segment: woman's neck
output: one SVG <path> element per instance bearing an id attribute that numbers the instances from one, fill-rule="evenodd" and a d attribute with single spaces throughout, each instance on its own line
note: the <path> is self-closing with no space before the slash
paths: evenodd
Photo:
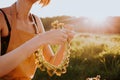
<path id="1" fill-rule="evenodd" d="M 24 20 L 30 20 L 28 19 L 29 17 L 28 18 L 29 14 L 31 8 L 33 4 L 32 2 L 31 4 L 29 0 L 18 0 L 16 3 L 16 15 L 18 16 L 15 16 L 19 19 Z"/>

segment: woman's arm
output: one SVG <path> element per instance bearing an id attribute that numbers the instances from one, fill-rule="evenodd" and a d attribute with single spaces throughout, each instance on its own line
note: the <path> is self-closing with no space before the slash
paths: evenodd
<path id="1" fill-rule="evenodd" d="M 34 54 L 34 51 L 38 49 L 40 46 L 41 44 L 42 46 L 45 42 L 43 41 L 45 41 L 43 37 L 44 37 L 42 33 L 41 35 L 39 35 L 24 43 L 24 44 L 17 48 L 13 50 L 2 56 L 0 56 L 0 77 L 6 74 L 12 70 L 16 67 L 23 61 L 29 57 L 33 52 Z"/>
<path id="2" fill-rule="evenodd" d="M 50 46 L 48 45 L 44 46 L 43 50 L 43 54 L 46 60 L 52 64 L 57 66 L 58 65 L 60 64 L 63 59 L 64 55 L 63 57 L 65 50 L 65 45 L 63 44 L 64 45 L 60 45 L 58 51 L 55 52 L 57 53 L 53 53 L 53 52 Z M 49 57 L 49 54 L 52 54 L 52 56 L 50 55 Z"/>
<path id="3" fill-rule="evenodd" d="M 53 31 L 48 31 L 44 33 L 39 34 L 31 39 L 27 41 L 23 44 L 17 48 L 13 50 L 2 56 L 0 56 L 0 77 L 6 74 L 12 70 L 20 64 L 20 63 L 26 59 L 34 52 L 39 48 L 40 48 L 41 45 L 54 44 L 61 44 L 67 41 L 66 37 L 65 40 L 63 36 L 66 35 L 63 31 L 59 30 L 51 30 Z M 48 56 L 51 57 L 51 55 Z M 49 54 L 48 52 L 47 54 Z"/>

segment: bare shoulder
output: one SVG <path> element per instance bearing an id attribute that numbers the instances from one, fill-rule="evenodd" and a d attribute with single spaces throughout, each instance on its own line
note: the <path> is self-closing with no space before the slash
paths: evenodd
<path id="1" fill-rule="evenodd" d="M 39 17 L 35 15 L 34 15 L 38 26 L 39 26 L 41 32 L 44 32 L 45 31 L 44 28 L 43 24 L 40 17 Z"/>
<path id="2" fill-rule="evenodd" d="M 2 12 L 1 10 L 0 12 L 0 31 L 2 32 L 1 35 L 2 36 L 7 36 L 8 34 L 8 30 L 5 18 L 3 13 Z M 7 11 L 8 13 L 7 9 L 3 9 L 3 11 L 7 14 L 8 14 Z"/>
<path id="3" fill-rule="evenodd" d="M 0 30 L 2 30 L 5 24 L 5 21 L 3 13 L 0 11 Z"/>
<path id="4" fill-rule="evenodd" d="M 4 14 L 1 12 L 3 11 L 7 16 L 8 18 L 9 15 L 10 7 L 5 7 L 7 8 L 3 8 L 2 7 L 2 11 L 0 11 L 0 29 L 6 25 L 6 20 L 5 22 Z"/>
<path id="5" fill-rule="evenodd" d="M 37 21 L 41 24 L 42 24 L 41 18 L 36 15 L 34 15 Z"/>

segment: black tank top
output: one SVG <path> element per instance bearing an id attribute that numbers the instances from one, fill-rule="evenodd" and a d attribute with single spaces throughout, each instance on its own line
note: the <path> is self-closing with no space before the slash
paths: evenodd
<path id="1" fill-rule="evenodd" d="M 0 10 L 3 14 L 8 28 L 9 32 L 8 36 L 4 37 L 1 37 L 1 55 L 4 55 L 6 53 L 8 46 L 10 38 L 11 27 L 8 19 L 6 14 L 5 13 L 1 8 Z"/>

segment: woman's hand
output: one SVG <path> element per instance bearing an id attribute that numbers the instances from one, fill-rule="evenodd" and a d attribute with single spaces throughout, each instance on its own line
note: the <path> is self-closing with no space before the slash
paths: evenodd
<path id="1" fill-rule="evenodd" d="M 56 30 L 51 30 L 44 33 L 43 32 L 44 37 L 44 40 L 46 44 L 65 44 L 63 43 L 67 42 L 68 38 L 69 34 L 68 36 L 68 31 L 65 29 L 54 29 Z"/>
<path id="2" fill-rule="evenodd" d="M 70 30 L 67 30 L 68 39 L 66 40 L 69 42 L 72 40 L 75 35 L 75 32 Z"/>
<path id="3" fill-rule="evenodd" d="M 73 26 L 75 25 L 67 24 L 65 26 L 64 24 L 64 29 L 66 29 L 68 37 L 68 42 L 70 42 L 73 38 L 75 36 L 76 32 L 75 33 Z"/>

